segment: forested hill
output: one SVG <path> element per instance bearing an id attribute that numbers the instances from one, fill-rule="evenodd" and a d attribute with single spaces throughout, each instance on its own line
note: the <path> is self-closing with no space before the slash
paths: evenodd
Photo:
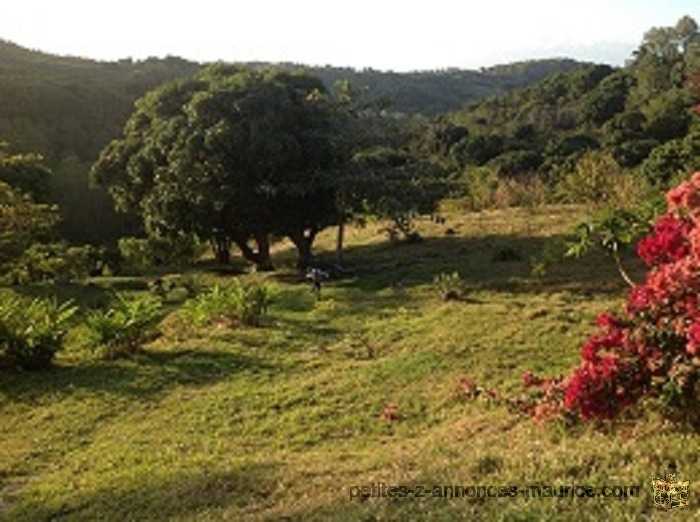
<path id="1" fill-rule="evenodd" d="M 432 116 L 461 108 L 468 102 L 505 93 L 513 89 L 533 84 L 552 74 L 571 70 L 582 64 L 573 60 L 565 59 L 528 61 L 496 66 L 478 71 L 458 69 L 400 73 L 378 71 L 370 69 L 359 71 L 351 69 L 327 67 L 310 69 L 311 73 L 321 78 L 328 85 L 332 85 L 339 80 L 348 80 L 357 86 L 367 86 L 373 96 L 387 98 L 393 102 L 392 108 L 398 112 L 414 114 L 418 113 Z"/>
<path id="2" fill-rule="evenodd" d="M 41 152 L 50 161 L 71 155 L 90 161 L 107 141 L 118 134 L 133 107 L 133 102 L 147 91 L 166 81 L 193 74 L 201 68 L 200 64 L 173 57 L 135 61 L 101 62 L 77 58 L 61 57 L 34 51 L 0 40 L 0 138 L 12 144 L 13 148 Z M 329 86 L 339 80 L 348 80 L 355 85 L 368 87 L 372 96 L 386 98 L 393 102 L 392 109 L 398 112 L 432 115 L 460 108 L 467 102 L 502 93 L 514 88 L 534 83 L 551 73 L 570 70 L 578 64 L 572 60 L 543 60 L 515 64 L 476 71 L 452 69 L 440 71 L 399 73 L 329 67 L 309 67 L 309 72 L 320 77 Z M 293 64 L 282 64 L 287 68 L 300 67 Z"/>
<path id="3" fill-rule="evenodd" d="M 114 214 L 112 201 L 105 191 L 90 189 L 87 173 L 99 152 L 111 139 L 119 136 L 136 100 L 148 91 L 165 82 L 194 74 L 205 65 L 174 57 L 136 61 L 103 62 L 71 57 L 61 57 L 27 49 L 13 43 L 0 40 L 0 143 L 7 142 L 11 151 L 40 153 L 53 173 L 53 201 L 59 204 L 62 214 L 60 230 L 63 237 L 76 242 L 105 242 L 129 233 L 123 218 Z M 551 73 L 573 69 L 578 63 L 570 60 L 546 60 L 520 63 L 478 71 L 451 70 L 408 73 L 397 73 L 327 67 L 307 67 L 309 73 L 319 76 L 329 87 L 339 80 L 349 80 L 353 85 L 369 87 L 371 97 L 391 100 L 393 112 L 432 115 L 461 108 L 465 103 L 505 92 L 519 86 L 531 84 Z M 280 64 L 286 68 L 301 68 L 295 64 Z M 258 63 L 254 67 L 270 65 Z"/>
<path id="4" fill-rule="evenodd" d="M 502 177 L 533 175 L 546 179 L 571 170 L 583 156 L 593 152 L 613 160 L 618 167 L 633 170 L 648 182 L 664 185 L 679 173 L 692 172 L 700 167 L 700 104 L 700 34 L 697 23 L 689 17 L 684 17 L 673 27 L 655 28 L 647 32 L 633 59 L 623 69 L 601 65 L 583 65 L 575 70 L 553 74 L 538 83 L 497 96 L 482 100 L 444 117 L 433 131 L 436 142 L 431 147 L 446 155 L 455 170 L 462 171 L 482 166 Z"/>
<path id="5" fill-rule="evenodd" d="M 137 62 L 126 60 L 115 62 L 100 62 L 76 58 L 61 57 L 29 50 L 8 42 L 0 41 L 0 139 L 9 142 L 14 149 L 39 152 L 50 162 L 69 156 L 75 156 L 82 160 L 93 160 L 98 151 L 111 139 L 116 136 L 133 109 L 133 102 L 147 91 L 166 81 L 195 73 L 201 66 L 178 58 L 153 59 Z"/>

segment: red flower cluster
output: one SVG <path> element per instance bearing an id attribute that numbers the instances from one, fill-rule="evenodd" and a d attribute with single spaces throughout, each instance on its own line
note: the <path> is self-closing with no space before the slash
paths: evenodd
<path id="1" fill-rule="evenodd" d="M 607 355 L 592 361 L 586 361 L 575 371 L 568 383 L 565 394 L 564 405 L 568 410 L 575 410 L 585 419 L 610 419 L 615 417 L 625 408 L 636 402 L 646 393 L 649 383 L 647 370 L 640 366 L 638 359 L 623 359 L 615 355 Z"/>
<path id="2" fill-rule="evenodd" d="M 663 215 L 656 223 L 651 233 L 638 243 L 637 252 L 640 258 L 649 266 L 657 266 L 661 264 L 676 261 L 688 255 L 690 248 L 689 235 L 693 225 L 683 219 L 678 218 L 672 215 Z"/>
<path id="3" fill-rule="evenodd" d="M 626 307 L 619 317 L 606 312 L 598 317 L 598 333 L 590 337 L 581 349 L 581 363 L 569 377 L 560 379 L 539 379 L 527 372 L 523 377 L 523 384 L 532 387 L 542 383 L 539 398 L 529 410 L 536 418 L 550 418 L 567 412 L 585 419 L 612 419 L 645 396 L 663 397 L 668 405 L 668 392 L 673 389 L 675 405 L 682 408 L 698 407 L 697 387 L 700 379 L 700 171 L 689 180 L 667 193 L 668 211 L 656 221 L 651 233 L 638 244 L 637 252 L 650 268 L 644 283 L 631 290 Z"/>

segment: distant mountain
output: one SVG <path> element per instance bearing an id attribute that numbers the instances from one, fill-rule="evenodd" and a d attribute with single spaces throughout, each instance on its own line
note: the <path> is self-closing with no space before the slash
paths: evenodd
<path id="1" fill-rule="evenodd" d="M 368 69 L 359 71 L 351 69 L 327 67 L 310 69 L 311 73 L 316 75 L 330 85 L 339 80 L 347 80 L 357 85 L 367 86 L 373 95 L 387 98 L 393 101 L 392 109 L 398 112 L 431 116 L 459 109 L 470 102 L 492 96 L 503 94 L 513 89 L 533 84 L 554 73 L 569 71 L 579 66 L 580 62 L 567 59 L 552 59 L 521 62 L 483 69 L 479 71 L 456 69 L 403 73 L 385 72 Z"/>

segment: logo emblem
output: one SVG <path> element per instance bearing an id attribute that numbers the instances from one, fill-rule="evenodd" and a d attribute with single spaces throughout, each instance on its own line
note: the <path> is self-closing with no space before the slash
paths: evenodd
<path id="1" fill-rule="evenodd" d="M 652 477 L 652 497 L 657 510 L 670 511 L 685 510 L 689 509 L 688 499 L 689 495 L 689 481 L 680 481 L 676 465 L 672 462 L 663 477 Z"/>

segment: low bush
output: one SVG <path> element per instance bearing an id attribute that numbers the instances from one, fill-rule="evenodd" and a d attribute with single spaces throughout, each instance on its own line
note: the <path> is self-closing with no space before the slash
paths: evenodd
<path id="1" fill-rule="evenodd" d="M 117 293 L 115 302 L 105 311 L 101 310 L 89 313 L 86 318 L 86 323 L 91 333 L 91 344 L 94 350 L 105 350 L 105 357 L 111 359 L 121 356 L 135 354 L 143 344 L 157 335 L 156 325 L 162 318 L 162 302 L 152 295 L 139 296 L 130 298 L 121 293 Z"/>
<path id="2" fill-rule="evenodd" d="M 43 369 L 51 365 L 55 354 L 63 347 L 63 342 L 77 308 L 70 301 L 59 304 L 56 300 L 36 299 L 30 300 L 14 296 L 0 299 L 0 368 L 17 368 L 27 370 Z"/>
<path id="3" fill-rule="evenodd" d="M 434 278 L 433 285 L 440 298 L 445 301 L 456 300 L 460 300 L 464 298 L 466 294 L 466 285 L 457 271 L 450 274 L 443 272 Z"/>
<path id="4" fill-rule="evenodd" d="M 166 303 L 178 303 L 197 296 L 205 290 L 205 286 L 202 280 L 199 276 L 188 274 L 182 275 L 173 275 L 167 276 L 153 280 L 147 285 L 150 291 Z"/>
<path id="5" fill-rule="evenodd" d="M 90 245 L 76 246 L 69 246 L 64 243 L 35 243 L 28 248 L 9 266 L 9 270 L 5 275 L 4 280 L 11 284 L 23 284 L 47 281 L 66 281 L 85 278 L 95 275 L 101 275 L 107 270 L 114 270 L 114 265 L 107 250 Z"/>
<path id="6" fill-rule="evenodd" d="M 257 282 L 243 283 L 236 277 L 232 282 L 224 286 L 216 285 L 208 291 L 201 294 L 195 298 L 189 300 L 183 305 L 182 312 L 184 319 L 197 326 L 202 326 L 219 322 L 223 322 L 233 325 L 239 324 L 247 326 L 259 326 L 260 320 L 265 313 L 269 303 L 269 292 L 266 286 Z"/>
<path id="7" fill-rule="evenodd" d="M 552 190 L 543 179 L 535 174 L 525 173 L 508 178 L 499 176 L 495 170 L 487 167 L 481 167 L 464 172 L 461 182 L 464 195 L 459 200 L 459 205 L 463 210 L 476 211 L 491 209 L 502 209 L 513 207 L 535 208 L 545 204 L 554 199 Z"/>
<path id="8" fill-rule="evenodd" d="M 146 238 L 126 237 L 120 239 L 118 243 L 119 252 L 127 269 L 136 272 L 158 266 L 176 266 L 192 264 L 203 252 L 203 246 L 191 235 L 180 235 L 173 238 L 150 237 Z"/>

